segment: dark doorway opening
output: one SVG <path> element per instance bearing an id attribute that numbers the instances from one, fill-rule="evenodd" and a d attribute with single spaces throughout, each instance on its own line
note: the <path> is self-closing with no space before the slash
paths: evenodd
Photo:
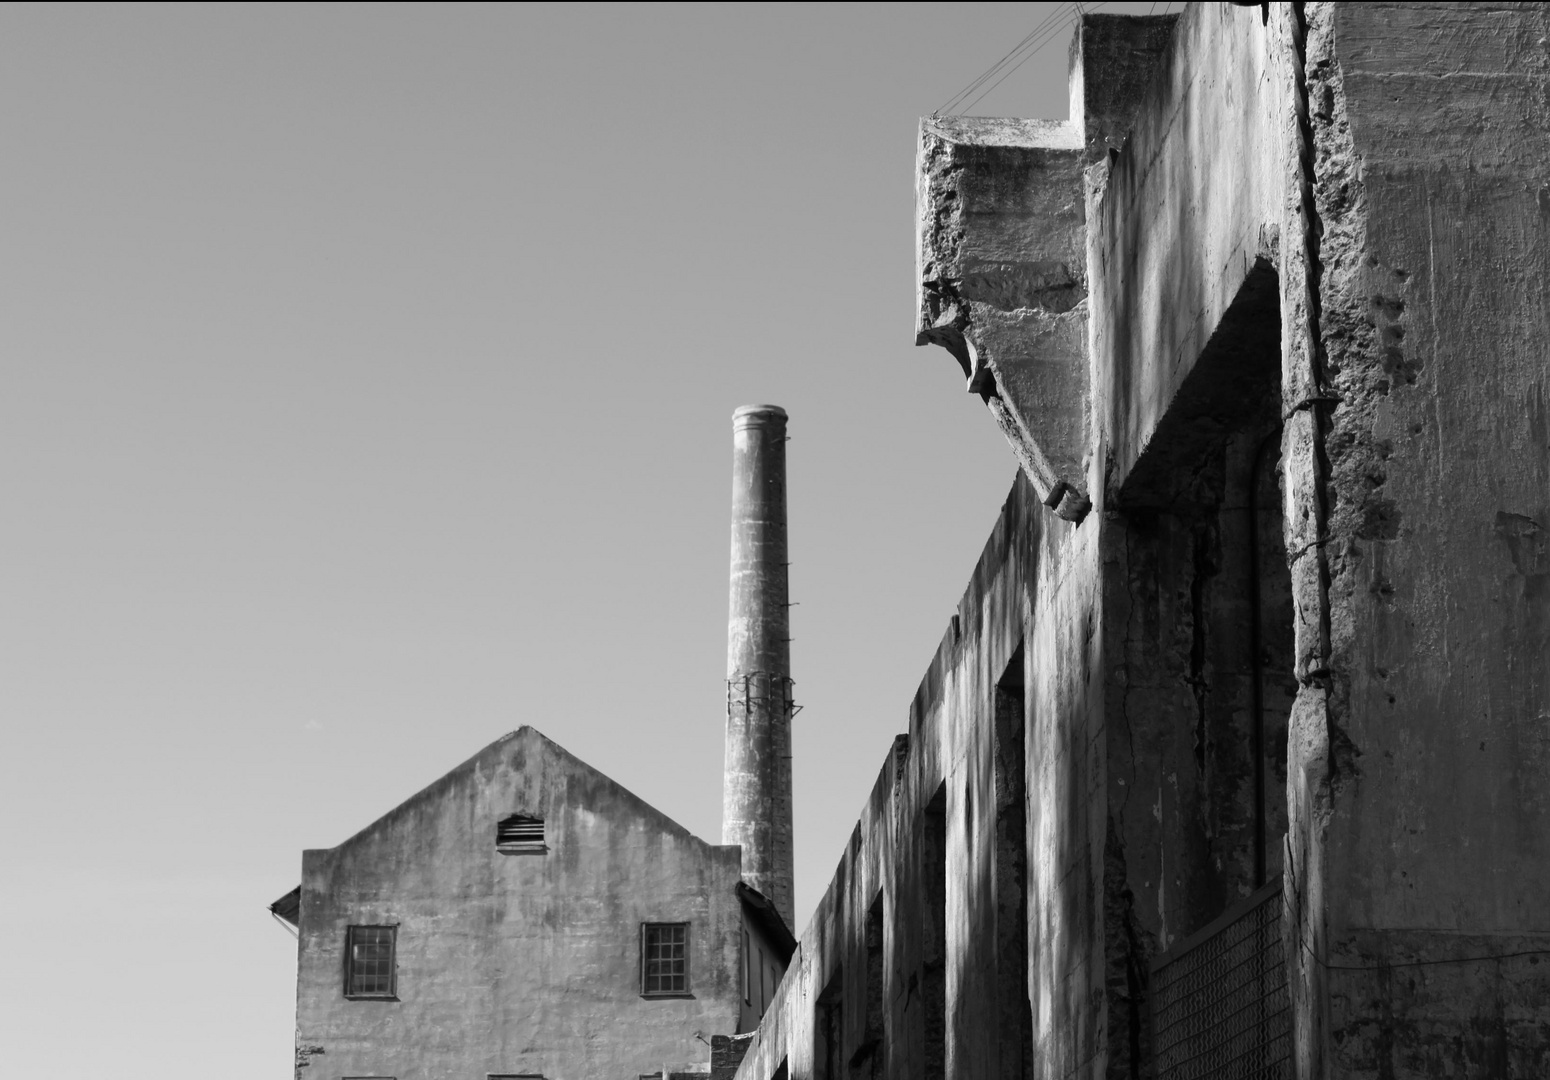
<path id="1" fill-rule="evenodd" d="M 865 998 L 860 1041 L 850 1060 L 852 1080 L 869 1080 L 883 1075 L 884 1046 L 883 985 L 884 938 L 883 895 L 879 891 L 868 908 L 865 927 Z"/>
<path id="2" fill-rule="evenodd" d="M 817 1080 L 845 1080 L 843 1049 L 845 1037 L 844 998 L 843 988 L 844 974 L 842 967 L 836 967 L 816 1000 L 814 1032 L 815 1037 L 814 1058 Z"/>
<path id="3" fill-rule="evenodd" d="M 1286 830 L 1286 729 L 1295 692 L 1292 591 L 1285 546 L 1281 478 L 1282 407 L 1279 284 L 1274 269 L 1262 261 L 1253 269 L 1109 505 L 1116 513 L 1106 545 L 1106 619 L 1109 647 L 1119 661 L 1105 708 L 1119 738 L 1110 742 L 1110 816 L 1105 885 L 1111 1016 L 1116 1016 L 1116 1052 L 1132 1076 L 1145 1075 L 1153 1044 L 1150 974 L 1157 961 L 1279 878 Z"/>
<path id="4" fill-rule="evenodd" d="M 924 1006 L 924 1034 L 923 1075 L 926 1080 L 942 1080 L 945 1076 L 946 1028 L 946 809 L 947 795 L 945 782 L 938 789 L 925 808 L 921 860 L 922 966 L 921 987 Z"/>
<path id="5" fill-rule="evenodd" d="M 997 685 L 994 704 L 996 834 L 995 842 L 996 943 L 999 1073 L 1000 1080 L 1022 1080 L 1032 1074 L 1032 1020 L 1028 989 L 1027 836 L 1026 745 L 1024 652 L 1020 643 Z"/>

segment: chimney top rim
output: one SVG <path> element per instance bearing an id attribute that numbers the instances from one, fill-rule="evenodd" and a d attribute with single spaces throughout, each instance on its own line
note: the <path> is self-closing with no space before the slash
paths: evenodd
<path id="1" fill-rule="evenodd" d="M 787 419 L 788 415 L 782 407 L 771 404 L 753 404 L 737 407 L 733 413 L 734 422 L 742 420 L 753 420 L 757 418 L 774 418 Z"/>

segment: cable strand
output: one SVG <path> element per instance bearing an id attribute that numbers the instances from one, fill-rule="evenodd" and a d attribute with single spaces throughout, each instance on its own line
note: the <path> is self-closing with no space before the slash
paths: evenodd
<path id="1" fill-rule="evenodd" d="M 973 93 L 989 79 L 994 77 L 1000 70 L 1035 39 L 1053 28 L 1058 28 L 1070 14 L 1076 10 L 1076 3 L 1061 3 L 1041 21 L 1007 53 L 931 114 L 936 117 L 954 108 Z"/>
<path id="2" fill-rule="evenodd" d="M 1042 49 L 1045 45 L 1049 44 L 1063 27 L 1056 26 L 1038 46 L 1030 51 L 1014 66 L 965 106 L 965 112 L 973 108 L 981 100 L 995 89 Z M 1083 11 L 1084 16 L 1089 11 L 1105 6 L 1106 1 L 1092 4 L 1088 11 Z"/>

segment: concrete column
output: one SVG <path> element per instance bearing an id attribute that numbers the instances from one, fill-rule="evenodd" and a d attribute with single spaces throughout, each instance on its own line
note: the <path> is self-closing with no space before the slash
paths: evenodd
<path id="1" fill-rule="evenodd" d="M 733 415 L 734 451 L 724 792 L 723 843 L 742 846 L 742 878 L 771 901 L 789 926 L 793 926 L 793 877 L 790 724 L 792 709 L 790 668 L 785 471 L 786 412 L 775 405 L 754 405 L 738 408 Z"/>

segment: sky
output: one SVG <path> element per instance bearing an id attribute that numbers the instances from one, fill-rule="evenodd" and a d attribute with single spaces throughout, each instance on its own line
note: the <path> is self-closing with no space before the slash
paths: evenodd
<path id="1" fill-rule="evenodd" d="M 1062 4 L 792 6 L 7 5 L 0 9 L 0 558 L 0 906 L 11 936 L 0 991 L 0 1039 L 11 1075 L 266 1079 L 291 1070 L 296 942 L 265 908 L 298 882 L 301 849 L 334 846 L 506 732 L 530 723 L 706 840 L 720 842 L 732 409 L 760 401 L 787 408 L 793 617 L 795 845 L 799 929 L 821 894 L 1015 476 L 1015 460 L 947 353 L 913 346 L 913 166 L 918 119 L 948 101 Z M 1064 118 L 1067 29 L 967 112 Z M 1085 5 L 1136 14 L 1167 4 Z"/>

